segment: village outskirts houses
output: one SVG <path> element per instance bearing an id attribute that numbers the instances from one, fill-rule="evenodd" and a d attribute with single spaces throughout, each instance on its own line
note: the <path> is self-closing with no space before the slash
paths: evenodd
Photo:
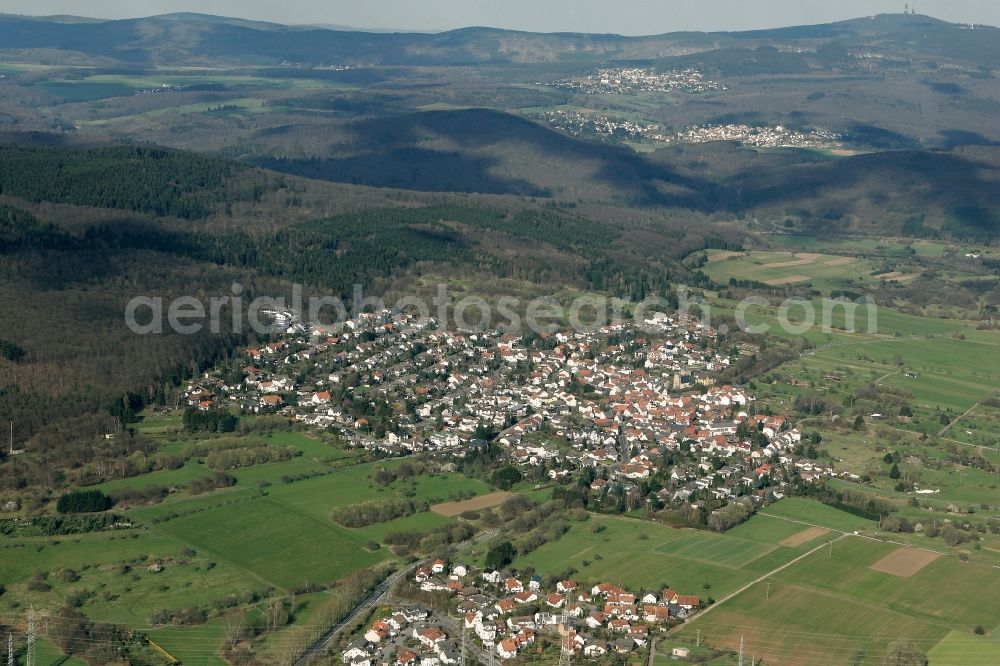
<path id="1" fill-rule="evenodd" d="M 736 502 L 753 509 L 790 491 L 793 483 L 815 483 L 836 474 L 830 467 L 802 455 L 804 436 L 785 415 L 761 413 L 751 389 L 721 380 L 741 351 L 714 328 L 684 313 L 650 313 L 640 329 L 635 321 L 616 322 L 593 330 L 561 332 L 533 338 L 499 330 L 452 331 L 436 320 L 387 310 L 359 314 L 335 329 L 304 321 L 242 352 L 237 367 L 224 376 L 211 372 L 191 383 L 184 397 L 189 409 L 207 411 L 237 407 L 246 413 L 280 414 L 303 427 L 334 434 L 343 445 L 368 451 L 373 457 L 420 455 L 452 470 L 469 451 L 495 450 L 500 460 L 536 482 L 582 489 L 591 507 L 626 510 L 693 505 L 717 507 Z M 505 614 L 536 604 L 545 605 L 553 593 L 565 596 L 564 608 L 575 600 L 564 590 L 531 589 L 525 580 L 523 589 L 506 590 L 489 607 L 503 604 Z M 428 590 L 449 591 L 449 572 L 435 572 L 420 583 Z"/>
<path id="2" fill-rule="evenodd" d="M 340 653 L 343 663 L 355 666 L 382 664 L 450 665 L 461 659 L 459 632 L 467 632 L 466 640 L 476 640 L 478 650 L 493 652 L 499 661 L 508 661 L 527 654 L 541 639 L 561 646 L 564 642 L 574 652 L 586 657 L 598 657 L 610 652 L 629 654 L 647 646 L 651 633 L 660 632 L 690 616 L 700 608 L 701 602 L 696 595 L 681 595 L 669 589 L 634 592 L 610 583 L 581 586 L 574 580 L 562 580 L 548 588 L 537 579 L 526 582 L 516 576 L 493 570 L 474 570 L 461 563 L 447 564 L 439 560 L 416 568 L 411 583 L 423 590 L 424 583 L 441 575 L 458 584 L 444 588 L 453 605 L 448 614 L 459 617 L 457 623 L 420 606 L 401 605 L 375 617 Z M 533 595 L 535 612 L 525 614 L 519 611 L 518 595 Z"/>
<path id="3" fill-rule="evenodd" d="M 608 582 L 582 587 L 575 580 L 564 579 L 547 588 L 538 575 L 525 579 L 507 572 L 472 569 L 461 563 L 449 564 L 439 560 L 417 567 L 411 583 L 423 591 L 427 582 L 445 576 L 458 584 L 439 588 L 452 598 L 450 614 L 459 617 L 457 630 L 465 632 L 476 641 L 478 650 L 491 651 L 499 661 L 509 661 L 533 652 L 539 640 L 568 645 L 572 651 L 586 657 L 598 657 L 610 652 L 628 654 L 647 646 L 651 632 L 661 632 L 697 611 L 702 602 L 696 595 L 679 595 L 671 590 L 633 592 Z M 394 614 L 376 620 L 364 629 L 362 638 L 350 644 L 342 654 L 343 662 L 356 664 L 368 657 L 374 663 L 402 664 L 414 658 L 417 663 L 451 663 L 438 647 L 453 644 L 448 627 L 455 628 L 450 620 L 440 620 L 432 613 L 410 628 L 413 619 Z M 535 612 L 524 613 L 523 607 L 531 607 Z"/>

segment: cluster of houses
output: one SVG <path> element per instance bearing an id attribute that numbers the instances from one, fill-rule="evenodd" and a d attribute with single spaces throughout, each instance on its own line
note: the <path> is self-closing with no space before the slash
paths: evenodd
<path id="1" fill-rule="evenodd" d="M 540 651 L 542 642 L 593 659 L 612 653 L 627 654 L 648 645 L 651 633 L 663 630 L 695 613 L 702 603 L 696 595 L 682 595 L 670 589 L 635 593 L 607 582 L 585 587 L 572 580 L 561 580 L 546 590 L 539 575 L 522 580 L 509 572 L 486 570 L 475 572 L 467 566 L 437 560 L 417 568 L 411 584 L 426 592 L 441 592 L 450 595 L 453 616 L 436 616 L 421 608 L 404 607 L 376 620 L 341 653 L 344 663 L 359 666 L 378 664 L 405 666 L 430 666 L 453 664 L 460 658 L 463 633 L 467 650 L 474 650 L 478 656 L 494 654 L 501 661 Z"/>
<path id="2" fill-rule="evenodd" d="M 643 122 L 620 118 L 615 118 L 593 111 L 582 112 L 576 111 L 557 110 L 544 113 L 544 118 L 552 127 L 576 137 L 587 136 L 595 136 L 599 138 L 612 138 L 622 141 L 632 141 L 668 142 L 671 136 L 661 124 Z"/>
<path id="3" fill-rule="evenodd" d="M 826 130 L 799 131 L 780 126 L 753 126 L 745 124 L 729 124 L 727 125 L 709 125 L 703 126 L 695 125 L 687 129 L 665 138 L 665 142 L 694 144 L 724 141 L 731 141 L 758 148 L 843 148 L 842 138 L 839 134 Z"/>
<path id="4" fill-rule="evenodd" d="M 176 89 L 171 84 L 165 83 L 157 87 L 143 89 L 134 91 L 134 95 L 145 95 L 172 92 Z"/>
<path id="5" fill-rule="evenodd" d="M 834 473 L 797 454 L 803 436 L 782 417 L 756 414 L 754 395 L 743 387 L 717 382 L 732 362 L 732 342 L 720 340 L 717 331 L 690 315 L 656 313 L 640 324 L 616 323 L 591 331 L 565 332 L 530 341 L 518 334 L 500 331 L 474 333 L 445 330 L 435 321 L 387 311 L 360 315 L 335 331 L 289 320 L 288 334 L 247 350 L 238 382 L 227 383 L 219 372 L 187 387 L 187 404 L 205 411 L 235 404 L 248 413 L 278 412 L 311 427 L 336 430 L 347 443 L 393 455 L 425 452 L 445 458 L 463 453 L 483 437 L 492 437 L 511 461 L 534 478 L 557 480 L 592 470 L 591 494 L 599 498 L 612 489 L 636 502 L 676 503 L 712 499 L 724 502 L 746 495 L 763 500 L 765 487 L 777 493 L 792 478 L 808 482 Z M 381 429 L 374 428 L 372 414 L 357 412 L 356 404 L 373 405 L 377 399 L 395 407 L 383 415 Z M 647 481 L 659 480 L 653 496 L 635 497 Z M 754 353 L 745 345 L 735 353 Z"/>
<path id="6" fill-rule="evenodd" d="M 793 130 L 782 126 L 753 126 L 745 124 L 710 125 L 695 125 L 677 132 L 669 131 L 659 124 L 612 117 L 593 111 L 586 112 L 558 110 L 545 113 L 544 120 L 556 129 L 578 137 L 586 136 L 620 141 L 671 144 L 697 144 L 715 142 L 735 142 L 757 148 L 809 148 L 840 149 L 844 147 L 842 135 L 822 129 L 806 131 Z"/>
<path id="7" fill-rule="evenodd" d="M 355 666 L 391 665 L 406 666 L 433 666 L 457 664 L 461 661 L 460 648 L 446 630 L 445 623 L 435 617 L 428 609 L 412 605 L 396 607 L 387 615 L 381 617 L 364 629 L 363 634 L 348 644 L 341 653 L 343 663 Z"/>
<path id="8" fill-rule="evenodd" d="M 726 85 L 706 78 L 699 70 L 691 68 L 658 72 L 652 68 L 603 68 L 585 77 L 556 82 L 549 85 L 557 88 L 585 94 L 617 95 L 632 95 L 644 92 L 675 92 L 698 93 L 710 91 L 723 91 L 728 89 Z"/>

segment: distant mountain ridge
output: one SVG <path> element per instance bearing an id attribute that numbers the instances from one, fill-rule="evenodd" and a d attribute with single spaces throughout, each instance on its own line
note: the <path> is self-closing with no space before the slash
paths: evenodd
<path id="1" fill-rule="evenodd" d="M 338 24 L 324 23 L 311 23 L 307 24 L 296 24 L 291 27 L 313 28 L 324 29 L 342 32 L 392 33 L 425 34 L 437 34 L 447 31 L 443 29 L 428 29 L 422 30 L 402 28 L 368 27 L 361 28 L 361 27 Z"/>
<path id="2" fill-rule="evenodd" d="M 111 58 L 130 64 L 191 64 L 222 60 L 267 64 L 286 62 L 309 64 L 382 65 L 451 65 L 565 62 L 652 60 L 678 54 L 729 47 L 746 47 L 788 44 L 811 49 L 826 43 L 883 48 L 901 54 L 911 52 L 974 61 L 986 67 L 1000 67 L 1000 30 L 988 27 L 972 30 L 925 16 L 907 15 L 883 15 L 828 24 L 728 33 L 680 32 L 632 38 L 615 34 L 539 33 L 476 27 L 436 33 L 362 32 L 318 26 L 294 26 L 193 13 L 181 13 L 135 19 L 100 21 L 75 17 L 33 17 L 0 15 L 0 45 L 6 49 L 55 49 Z"/>

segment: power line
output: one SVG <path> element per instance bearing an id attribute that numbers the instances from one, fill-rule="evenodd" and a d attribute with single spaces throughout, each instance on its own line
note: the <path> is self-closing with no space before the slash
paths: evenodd
<path id="1" fill-rule="evenodd" d="M 860 666 L 879 663 L 879 658 L 888 652 L 889 646 L 870 643 L 875 639 L 865 639 L 864 643 L 869 643 L 864 661 L 856 662 Z M 814 663 L 823 663 L 830 658 L 830 652 L 820 649 L 811 649 L 797 646 L 793 649 L 796 655 L 814 658 Z M 765 654 L 770 650 L 781 651 L 788 648 L 788 644 L 762 637 L 754 639 L 756 649 L 763 649 Z M 91 645 L 101 641 L 81 637 L 77 639 L 69 639 L 65 648 L 68 652 L 73 652 L 75 648 L 85 649 Z M 217 647 L 209 648 L 206 644 L 205 647 L 185 648 L 188 654 L 200 656 L 212 656 L 218 653 Z M 977 657 L 967 657 L 964 662 L 965 666 L 976 666 L 980 664 L 993 666 L 995 661 L 984 656 L 982 661 Z M 983 639 L 970 636 L 967 639 L 949 643 L 954 646 L 969 645 L 982 645 Z M 897 639 L 916 644 L 924 643 L 933 644 L 940 643 L 940 639 L 908 639 L 904 636 Z M 489 650 L 489 660 L 492 664 L 482 660 L 488 666 L 495 666 L 495 656 Z M 814 634 L 833 640 L 839 640 L 839 637 L 833 634 Z M 203 645 L 208 641 L 200 641 Z"/>
<path id="2" fill-rule="evenodd" d="M 569 637 L 568 614 L 565 605 L 561 616 L 562 636 L 560 656 L 559 666 L 570 666 L 572 653 L 569 645 L 570 635 Z"/>
<path id="3" fill-rule="evenodd" d="M 27 666 L 36 666 L 36 634 L 35 613 L 33 605 L 29 609 L 28 613 L 27 628 L 27 651 L 26 662 Z"/>

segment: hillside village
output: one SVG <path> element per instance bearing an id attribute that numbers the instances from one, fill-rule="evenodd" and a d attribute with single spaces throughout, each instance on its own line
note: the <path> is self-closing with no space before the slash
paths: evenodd
<path id="1" fill-rule="evenodd" d="M 716 142 L 733 142 L 754 148 L 816 148 L 835 149 L 844 147 L 842 135 L 826 130 L 795 130 L 781 126 L 754 126 L 746 124 L 708 125 L 695 125 L 676 132 L 669 130 L 660 124 L 611 117 L 597 112 L 559 109 L 547 112 L 541 118 L 553 127 L 576 137 L 591 137 L 606 140 L 612 139 L 624 141 L 664 144 L 698 144 Z"/>
<path id="2" fill-rule="evenodd" d="M 672 142 L 694 144 L 721 141 L 731 141 L 755 148 L 833 148 L 842 147 L 840 134 L 824 130 L 794 130 L 780 125 L 759 127 L 745 124 L 717 125 L 693 126 L 676 134 L 668 140 Z"/>
<path id="3" fill-rule="evenodd" d="M 402 666 L 434 666 L 459 663 L 463 644 L 486 662 L 492 655 L 502 662 L 539 649 L 542 642 L 593 660 L 608 654 L 627 654 L 647 646 L 652 632 L 660 632 L 698 610 L 702 603 L 697 595 L 681 595 L 670 589 L 635 593 L 607 582 L 585 586 L 573 580 L 559 580 L 547 589 L 537 574 L 524 581 L 508 572 L 485 570 L 475 572 L 463 563 L 449 564 L 439 559 L 417 568 L 411 585 L 427 592 L 442 592 L 449 595 L 448 615 L 409 605 L 400 606 L 358 631 L 360 635 L 341 651 L 342 662 L 356 666 L 379 664 Z"/>
<path id="4" fill-rule="evenodd" d="M 653 69 L 627 68 L 600 68 L 593 74 L 582 78 L 560 81 L 549 84 L 553 87 L 578 93 L 608 95 L 632 95 L 644 92 L 673 92 L 700 93 L 710 91 L 723 91 L 729 89 L 725 84 L 705 78 L 701 72 L 692 68 L 659 72 Z"/>
<path id="5" fill-rule="evenodd" d="M 421 453 L 447 461 L 460 459 L 468 452 L 493 447 L 526 478 L 542 483 L 578 482 L 595 506 L 626 511 L 642 506 L 692 505 L 713 511 L 733 501 L 749 508 L 785 495 L 792 484 L 808 483 L 835 473 L 806 456 L 811 444 L 781 415 L 756 414 L 754 394 L 742 387 L 716 381 L 737 355 L 757 353 L 752 344 L 738 348 L 720 339 L 716 331 L 690 316 L 654 314 L 639 328 L 633 323 L 614 324 L 597 330 L 530 337 L 497 331 L 466 333 L 442 329 L 434 321 L 386 311 L 352 318 L 337 333 L 297 322 L 292 313 L 280 321 L 288 332 L 263 345 L 244 350 L 241 366 L 209 373 L 184 393 L 190 410 L 206 412 L 235 408 L 250 414 L 279 413 L 310 427 L 334 431 L 345 443 L 385 457 Z"/>

